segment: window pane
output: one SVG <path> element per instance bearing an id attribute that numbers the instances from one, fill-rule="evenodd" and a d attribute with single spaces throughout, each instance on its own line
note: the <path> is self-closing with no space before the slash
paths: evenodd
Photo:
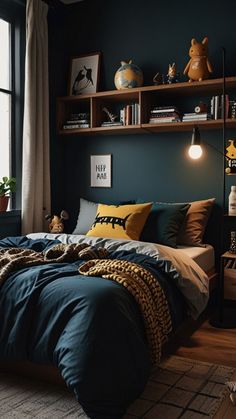
<path id="1" fill-rule="evenodd" d="M 10 168 L 10 118 L 11 100 L 11 96 L 0 92 L 0 179 L 4 176 L 9 176 Z"/>
<path id="2" fill-rule="evenodd" d="M 10 81 L 11 79 L 10 64 L 10 24 L 2 19 L 0 19 L 0 61 L 1 65 L 0 70 L 0 88 L 3 88 L 9 90 L 11 89 L 11 85 Z"/>

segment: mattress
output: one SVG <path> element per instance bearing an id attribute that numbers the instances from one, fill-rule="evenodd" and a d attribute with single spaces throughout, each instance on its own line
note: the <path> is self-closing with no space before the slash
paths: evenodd
<path id="1" fill-rule="evenodd" d="M 211 245 L 207 244 L 206 247 L 196 247 L 182 246 L 178 246 L 178 249 L 182 251 L 183 253 L 187 255 L 192 259 L 206 272 L 212 271 L 214 269 L 215 265 L 215 254 L 214 249 Z"/>

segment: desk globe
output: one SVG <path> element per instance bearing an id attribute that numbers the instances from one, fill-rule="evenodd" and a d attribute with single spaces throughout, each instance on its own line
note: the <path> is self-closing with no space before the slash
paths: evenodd
<path id="1" fill-rule="evenodd" d="M 132 88 L 138 87 L 142 86 L 143 82 L 143 75 L 142 71 L 137 65 L 133 64 L 131 59 L 129 62 L 121 61 L 121 66 L 117 71 L 115 74 L 114 82 L 116 87 L 118 90 Z"/>

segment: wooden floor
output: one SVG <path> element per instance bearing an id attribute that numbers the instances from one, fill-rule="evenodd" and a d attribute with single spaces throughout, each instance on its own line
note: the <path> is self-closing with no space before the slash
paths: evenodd
<path id="1" fill-rule="evenodd" d="M 209 323 L 210 313 L 204 315 L 200 321 L 193 326 L 189 327 L 178 334 L 178 335 L 165 349 L 165 354 L 175 354 L 181 356 L 219 364 L 236 367 L 236 329 L 224 329 L 212 327 Z"/>

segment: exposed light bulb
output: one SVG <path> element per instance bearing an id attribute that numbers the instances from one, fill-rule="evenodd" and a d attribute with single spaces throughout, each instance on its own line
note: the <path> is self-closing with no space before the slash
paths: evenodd
<path id="1" fill-rule="evenodd" d="M 188 153 L 191 159 L 199 159 L 202 155 L 202 149 L 200 145 L 191 145 L 189 148 Z"/>

